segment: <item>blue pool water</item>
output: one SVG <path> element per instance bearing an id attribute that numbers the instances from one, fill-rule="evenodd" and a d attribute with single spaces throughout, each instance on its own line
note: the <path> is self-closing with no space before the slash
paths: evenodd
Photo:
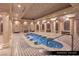
<path id="1" fill-rule="evenodd" d="M 25 35 L 27 36 L 26 37 L 30 40 L 32 40 L 38 43 L 38 44 L 42 44 L 48 46 L 46 47 L 55 48 L 63 48 L 63 45 L 60 43 L 54 40 L 50 40 L 50 39 L 40 35 L 33 33 L 29 33 Z"/>

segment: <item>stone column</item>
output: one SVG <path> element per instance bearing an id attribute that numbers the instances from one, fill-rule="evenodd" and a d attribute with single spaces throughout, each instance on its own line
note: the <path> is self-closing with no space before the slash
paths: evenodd
<path id="1" fill-rule="evenodd" d="M 72 18 L 74 17 L 70 18 L 70 34 L 74 34 L 74 18 Z"/>
<path id="2" fill-rule="evenodd" d="M 39 32 L 41 32 L 41 24 L 39 24 Z"/>
<path id="3" fill-rule="evenodd" d="M 60 34 L 63 30 L 64 32 L 64 21 L 60 22 Z"/>
<path id="4" fill-rule="evenodd" d="M 54 20 L 53 24 L 54 22 L 53 26 L 54 25 L 53 29 L 55 34 L 56 32 L 56 22 Z"/>
<path id="5" fill-rule="evenodd" d="M 44 24 L 44 31 L 45 33 L 47 29 L 46 24 L 45 22 Z"/>
<path id="6" fill-rule="evenodd" d="M 19 25 L 20 30 L 20 33 L 23 33 L 23 26 L 21 20 L 20 22 L 20 27 Z"/>
<path id="7" fill-rule="evenodd" d="M 7 15 L 3 15 L 3 38 L 1 47 L 4 48 L 5 47 L 9 47 L 9 43 L 11 42 L 9 42 L 10 38 L 10 29 L 11 31 L 10 27 L 10 23 L 9 16 Z"/>
<path id="8" fill-rule="evenodd" d="M 35 26 L 35 32 L 37 32 L 36 25 L 38 24 L 33 25 Z"/>
<path id="9" fill-rule="evenodd" d="M 71 47 L 73 52 L 74 46 L 74 42 L 75 44 L 74 40 L 75 42 L 74 37 L 74 17 L 71 17 L 70 20 L 70 32 L 72 40 Z"/>
<path id="10" fill-rule="evenodd" d="M 1 33 L 1 21 L 0 23 L 0 35 Z"/>
<path id="11" fill-rule="evenodd" d="M 9 20 L 8 24 L 9 30 L 8 28 L 9 32 L 8 31 L 10 38 L 11 40 L 12 30 L 12 22 L 13 21 Z"/>
<path id="12" fill-rule="evenodd" d="M 50 25 L 51 25 L 51 32 L 53 32 L 54 25 L 52 21 Z"/>
<path id="13" fill-rule="evenodd" d="M 42 32 L 42 23 L 40 23 L 40 32 Z"/>

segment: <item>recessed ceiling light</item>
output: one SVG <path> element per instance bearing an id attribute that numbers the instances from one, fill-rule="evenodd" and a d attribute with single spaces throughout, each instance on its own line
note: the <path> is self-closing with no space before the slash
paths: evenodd
<path id="1" fill-rule="evenodd" d="M 21 6 L 19 3 L 18 7 L 20 8 Z"/>

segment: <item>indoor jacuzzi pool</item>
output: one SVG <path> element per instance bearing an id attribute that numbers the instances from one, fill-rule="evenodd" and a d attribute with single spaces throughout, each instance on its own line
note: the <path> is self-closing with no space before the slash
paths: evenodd
<path id="1" fill-rule="evenodd" d="M 35 44 L 42 45 L 44 45 L 51 48 L 63 48 L 63 45 L 59 42 L 55 41 L 52 37 L 51 39 L 43 36 L 41 35 L 40 35 L 33 33 L 27 33 L 26 36 L 27 39 L 31 41 L 35 42 Z"/>

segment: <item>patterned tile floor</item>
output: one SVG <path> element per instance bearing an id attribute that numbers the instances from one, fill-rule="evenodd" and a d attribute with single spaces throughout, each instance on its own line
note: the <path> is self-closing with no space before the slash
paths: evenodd
<path id="1" fill-rule="evenodd" d="M 2 49 L 0 49 L 0 56 L 10 56 L 11 54 L 11 48 L 9 46 L 8 48 Z M 4 39 L 3 38 L 3 37 L 4 36 L 0 35 L 0 39 Z M 1 40 L 0 41 L 1 44 Z"/>
<path id="2" fill-rule="evenodd" d="M 24 35 L 21 34 L 15 34 L 14 36 L 13 34 L 12 47 L 12 55 L 17 56 L 37 56 L 46 55 L 45 52 L 46 50 L 42 48 L 36 48 L 32 47 L 27 44 L 22 36 Z"/>

